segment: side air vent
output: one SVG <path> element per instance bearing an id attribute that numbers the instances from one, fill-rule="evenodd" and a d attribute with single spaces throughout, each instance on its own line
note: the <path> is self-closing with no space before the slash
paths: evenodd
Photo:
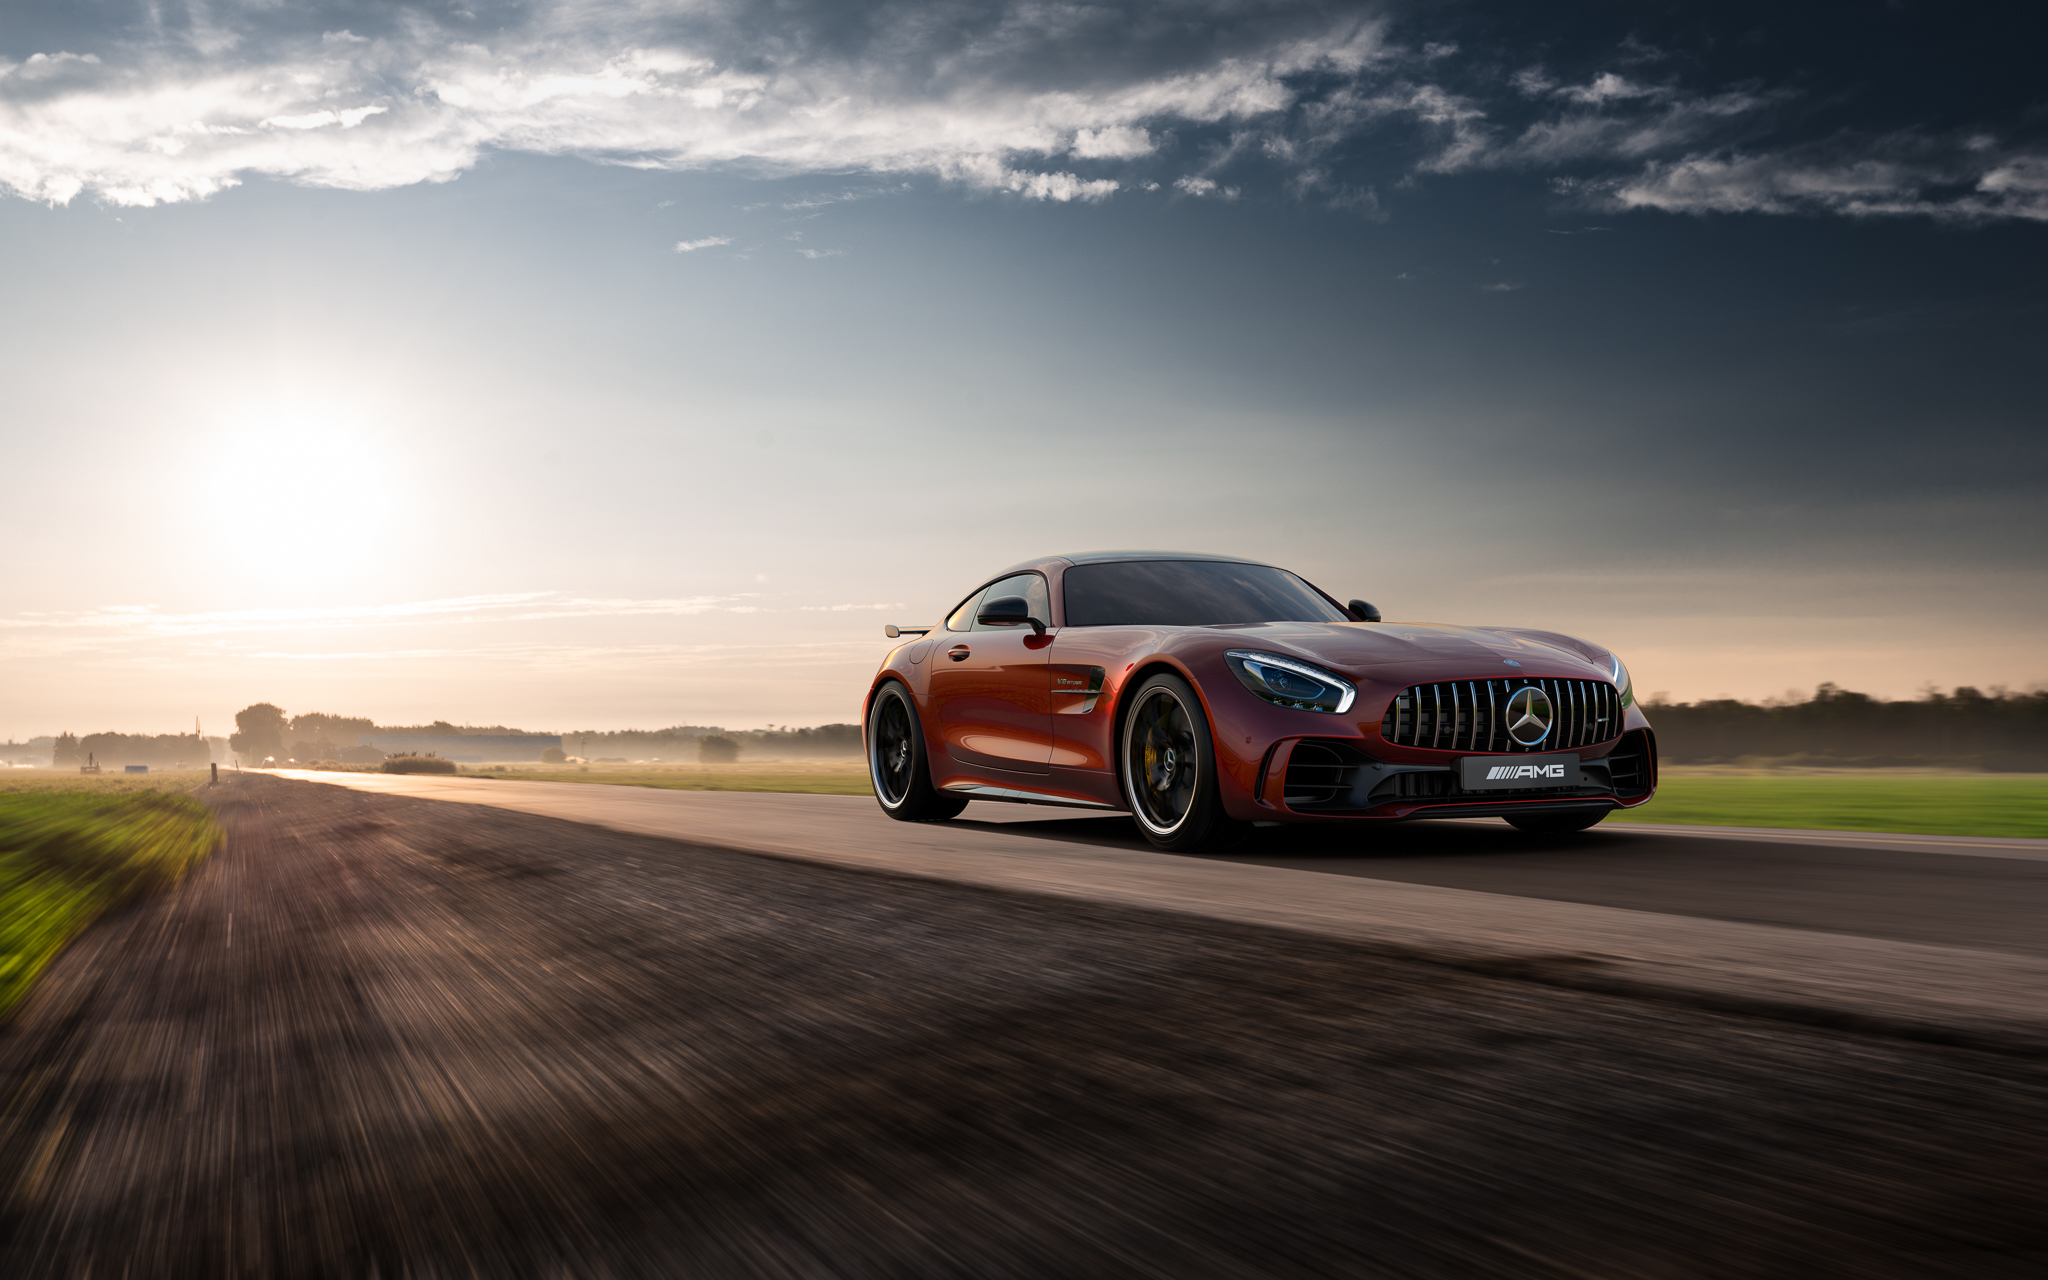
<path id="1" fill-rule="evenodd" d="M 1613 686 L 1606 681 L 1518 677 L 1506 679 L 1440 682 L 1414 686 L 1400 693 L 1387 708 L 1380 729 L 1385 740 L 1396 745 L 1460 752 L 1524 753 L 1572 750 L 1613 740 L 1622 726 L 1621 700 Z M 1519 742 L 1509 733 L 1508 706 L 1519 690 L 1530 687 L 1539 690 L 1550 707 L 1552 723 L 1548 734 L 1534 743 Z"/>
<path id="2" fill-rule="evenodd" d="M 1647 735 L 1639 730 L 1625 736 L 1622 742 L 1606 759 L 1610 772 L 1614 792 L 1618 798 L 1630 799 L 1650 792 L 1654 781 L 1654 775 Z"/>
<path id="3" fill-rule="evenodd" d="M 1283 789 L 1285 803 L 1294 808 L 1322 806 L 1343 800 L 1349 795 L 1357 771 L 1364 759 L 1356 753 L 1334 744 L 1303 741 L 1296 744 L 1290 756 Z"/>

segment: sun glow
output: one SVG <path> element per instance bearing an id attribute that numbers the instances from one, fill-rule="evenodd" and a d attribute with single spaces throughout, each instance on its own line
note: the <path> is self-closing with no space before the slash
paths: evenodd
<path id="1" fill-rule="evenodd" d="M 254 576 L 305 586 L 327 585 L 374 570 L 391 543 L 395 523 L 402 518 L 408 468 L 402 454 L 357 415 L 334 409 L 284 406 L 239 415 L 222 428 L 202 473 L 217 544 L 229 551 L 228 560 Z"/>

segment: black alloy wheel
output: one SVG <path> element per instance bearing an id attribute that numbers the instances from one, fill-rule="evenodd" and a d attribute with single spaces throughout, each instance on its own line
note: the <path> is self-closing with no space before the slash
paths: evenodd
<path id="1" fill-rule="evenodd" d="M 1127 803 L 1142 833 L 1155 846 L 1175 853 L 1228 847 L 1244 834 L 1246 826 L 1228 819 L 1218 797 L 1213 743 L 1203 708 L 1188 683 L 1176 675 L 1162 673 L 1145 680 L 1132 696 L 1124 726 L 1119 754 L 1121 780 Z"/>
<path id="2" fill-rule="evenodd" d="M 966 806 L 966 798 L 940 793 L 933 787 L 915 706 L 903 685 L 893 680 L 884 683 L 872 697 L 867 723 L 867 751 L 871 780 L 879 804 L 887 815 L 902 821 L 934 821 L 956 817 Z"/>
<path id="3" fill-rule="evenodd" d="M 1540 835 L 1565 835 L 1589 829 L 1605 819 L 1613 810 L 1605 809 L 1586 812 L 1572 812 L 1522 815 L 1505 817 L 1505 821 L 1525 833 Z"/>

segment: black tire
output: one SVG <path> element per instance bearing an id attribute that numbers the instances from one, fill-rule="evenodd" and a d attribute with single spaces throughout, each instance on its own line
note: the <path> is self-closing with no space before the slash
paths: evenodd
<path id="1" fill-rule="evenodd" d="M 1613 810 L 1536 814 L 1506 817 L 1505 821 L 1523 832 L 1539 835 L 1565 835 L 1589 829 L 1605 819 Z"/>
<path id="2" fill-rule="evenodd" d="M 955 817 L 966 807 L 967 799 L 937 791 L 932 784 L 925 744 L 913 698 L 899 681 L 886 681 L 871 698 L 865 734 L 870 777 L 879 805 L 888 816 L 903 821 L 938 821 Z"/>
<path id="3" fill-rule="evenodd" d="M 1174 674 L 1162 673 L 1146 679 L 1131 696 L 1124 715 L 1118 750 L 1120 779 L 1126 802 L 1143 836 L 1158 848 L 1174 852 L 1214 851 L 1235 844 L 1250 828 L 1228 818 L 1222 807 L 1217 784 L 1213 739 L 1201 703 L 1187 682 Z"/>

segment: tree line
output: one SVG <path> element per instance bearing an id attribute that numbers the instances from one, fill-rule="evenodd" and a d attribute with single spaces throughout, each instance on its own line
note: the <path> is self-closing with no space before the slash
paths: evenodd
<path id="1" fill-rule="evenodd" d="M 711 726 L 676 726 L 655 730 L 585 730 L 562 733 L 563 747 L 568 754 L 594 760 L 659 758 L 666 761 L 699 759 L 699 745 L 706 739 L 723 739 L 735 744 L 740 754 L 757 757 L 828 757 L 858 755 L 862 750 L 862 730 L 858 724 L 838 723 L 812 727 L 773 727 L 755 730 L 733 730 Z"/>
<path id="2" fill-rule="evenodd" d="M 1888 701 L 1828 684 L 1821 684 L 1809 700 L 1753 703 L 1730 699 L 1684 703 L 1650 702 L 1643 707 L 1657 734 L 1659 756 L 1674 763 L 1723 763 L 1748 758 L 1805 758 L 1814 764 L 1874 767 L 1924 765 L 2026 772 L 2048 770 L 2048 689 L 2016 694 L 1998 687 L 1987 693 L 1966 685 L 1946 694 L 1931 690 L 1920 699 Z"/>
<path id="3" fill-rule="evenodd" d="M 820 757 L 858 755 L 862 748 L 861 727 L 856 724 L 831 724 L 814 727 L 774 727 L 757 730 L 731 730 L 715 726 L 678 725 L 656 730 L 586 730 L 562 734 L 564 753 L 589 759 L 658 757 L 668 761 L 698 760 L 703 739 L 713 739 L 713 755 L 722 755 L 729 741 L 736 753 L 760 757 Z M 292 715 L 274 704 L 256 703 L 235 714 L 236 730 L 229 740 L 231 749 L 247 765 L 270 757 L 302 761 L 348 760 L 352 754 L 382 754 L 355 744 L 362 734 L 408 734 L 444 736 L 521 734 L 529 731 L 506 726 L 458 726 L 442 720 L 416 725 L 380 725 L 368 718 L 309 712 Z"/>
<path id="4" fill-rule="evenodd" d="M 229 739 L 230 747 L 245 764 L 257 764 L 266 758 L 291 759 L 306 763 L 331 760 L 374 762 L 383 758 L 382 751 L 357 745 L 359 736 L 366 734 L 404 734 L 437 736 L 508 735 L 527 731 L 505 726 L 457 726 L 444 720 L 414 725 L 379 725 L 369 718 L 308 711 L 294 716 L 276 705 L 265 702 L 254 704 L 235 714 L 236 731 Z"/>
<path id="5" fill-rule="evenodd" d="M 210 743 L 196 734 L 127 734 L 108 732 L 78 736 L 67 731 L 53 739 L 52 767 L 84 766 L 90 762 L 115 767 L 131 764 L 170 767 L 201 768 L 212 760 Z"/>

